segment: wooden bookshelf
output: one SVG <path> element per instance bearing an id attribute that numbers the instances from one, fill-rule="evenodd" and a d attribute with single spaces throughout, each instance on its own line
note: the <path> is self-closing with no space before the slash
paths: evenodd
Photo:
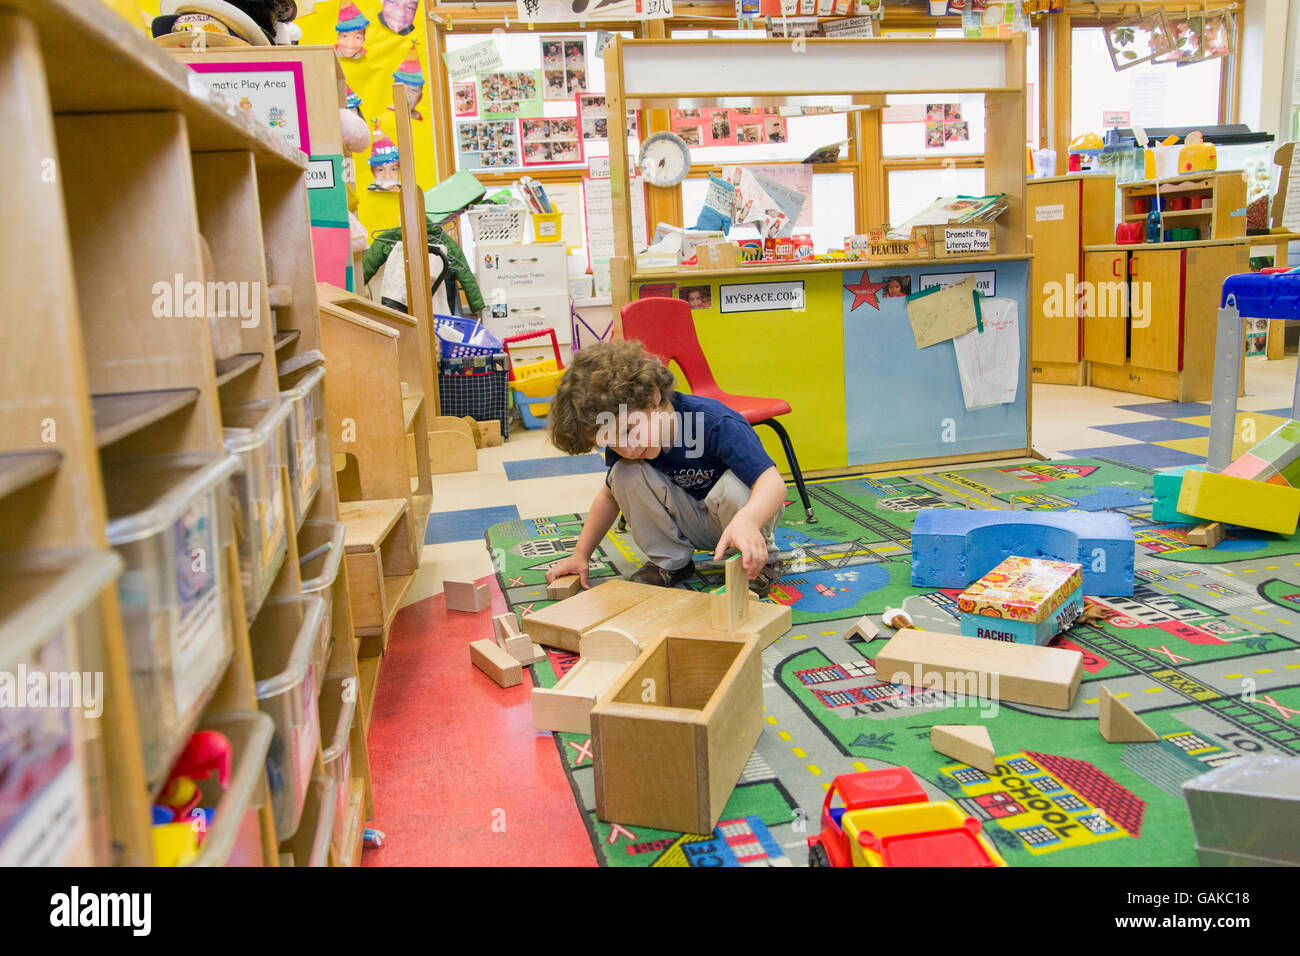
<path id="1" fill-rule="evenodd" d="M 322 360 L 303 154 L 213 98 L 191 73 L 105 6 L 80 0 L 0 0 L 0 120 L 22 133 L 0 159 L 7 184 L 4 256 L 9 268 L 0 381 L 0 563 L 41 568 L 55 555 L 72 553 L 128 560 L 121 544 L 112 554 L 109 515 L 122 513 L 105 476 L 146 474 L 162 460 L 228 462 L 226 443 L 234 407 L 281 408 L 297 379 L 278 376 L 279 363 L 293 358 L 300 369 Z M 311 787 L 297 834 L 275 833 L 265 765 L 272 737 L 258 708 L 250 628 L 271 618 L 246 619 L 239 552 L 233 542 L 204 557 L 202 573 L 225 574 L 225 599 L 216 605 L 215 618 L 230 647 L 172 724 L 156 724 L 157 702 L 138 678 L 138 645 L 126 639 L 138 611 L 119 603 L 119 584 L 110 580 L 78 614 L 78 660 L 105 675 L 104 715 L 90 727 L 74 713 L 92 837 L 75 849 L 78 863 L 153 865 L 150 805 L 177 750 L 198 727 L 220 729 L 232 743 L 237 778 L 226 791 L 205 793 L 220 809 L 194 865 L 279 864 L 287 847 L 296 862 L 357 864 L 363 823 L 373 811 L 364 733 L 351 734 L 348 815 L 356 840 L 347 853 L 322 855 L 321 829 L 336 815 Z M 340 520 L 325 415 L 325 376 L 315 396 L 320 413 L 265 486 L 281 498 L 280 558 L 268 593 L 288 597 L 302 592 L 296 510 L 309 520 Z M 363 683 L 355 652 L 346 568 L 341 558 L 330 591 L 332 651 L 315 665 Z M 249 312 L 238 314 L 237 345 L 218 356 L 208 318 L 223 310 L 231 333 L 229 305 L 212 309 L 212 284 L 248 293 Z M 11 590 L 0 606 L 0 625 L 28 622 L 44 590 Z M 312 451 L 320 484 L 298 510 L 290 472 L 306 475 Z M 207 293 L 199 315 L 176 298 L 184 283 L 198 281 Z M 132 496 L 131 509 L 162 508 L 142 479 Z M 211 540 L 231 543 L 257 527 L 223 527 Z M 148 764 L 145 740 L 163 740 Z M 231 482 L 221 478 L 212 494 L 224 496 Z"/>

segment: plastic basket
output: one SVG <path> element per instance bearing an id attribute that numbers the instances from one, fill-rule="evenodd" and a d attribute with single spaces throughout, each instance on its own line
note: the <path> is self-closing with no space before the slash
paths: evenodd
<path id="1" fill-rule="evenodd" d="M 526 428 L 534 430 L 546 428 L 546 414 L 549 410 L 550 402 L 554 396 L 548 395 L 534 398 L 515 392 L 514 397 L 516 406 L 520 412 L 522 422 Z"/>
<path id="2" fill-rule="evenodd" d="M 478 322 L 462 318 L 435 314 L 435 327 L 441 346 L 441 356 L 455 358 L 494 354 L 502 351 L 503 345 L 499 339 Z M 448 337 L 444 332 L 455 329 L 462 336 L 460 341 Z M 481 334 L 481 345 L 469 345 L 466 340 Z"/>
<path id="3" fill-rule="evenodd" d="M 517 243 L 522 241 L 525 229 L 526 209 L 489 204 L 472 207 L 466 213 L 470 222 L 475 244 L 494 243 Z"/>

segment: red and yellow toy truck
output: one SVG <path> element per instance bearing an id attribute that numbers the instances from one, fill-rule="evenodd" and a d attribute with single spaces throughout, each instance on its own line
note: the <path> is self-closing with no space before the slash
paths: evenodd
<path id="1" fill-rule="evenodd" d="M 962 813 L 952 802 L 931 802 L 910 770 L 903 766 L 836 776 L 828 791 L 822 809 L 820 834 L 809 837 L 809 866 L 1007 866 L 1004 860 L 981 831 L 979 821 Z"/>

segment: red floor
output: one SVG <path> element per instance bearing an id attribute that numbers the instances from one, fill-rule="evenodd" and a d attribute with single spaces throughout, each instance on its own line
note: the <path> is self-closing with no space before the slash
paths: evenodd
<path id="1" fill-rule="evenodd" d="M 368 741 L 376 815 L 369 825 L 385 832 L 384 846 L 363 853 L 364 866 L 464 865 L 595 866 L 595 856 L 551 735 L 533 730 L 529 700 L 531 681 L 527 667 L 523 683 L 504 690 L 471 665 L 467 645 L 473 640 L 492 637 L 491 617 L 507 609 L 495 581 L 491 580 L 492 609 L 473 614 L 447 610 L 441 593 L 398 612 L 380 674 Z"/>

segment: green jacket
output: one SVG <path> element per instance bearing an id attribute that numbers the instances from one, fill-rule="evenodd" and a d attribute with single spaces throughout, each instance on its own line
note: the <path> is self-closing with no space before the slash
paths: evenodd
<path id="1" fill-rule="evenodd" d="M 464 290 L 470 310 L 475 314 L 481 312 L 485 306 L 474 272 L 457 243 L 438 225 L 427 219 L 427 230 L 429 246 L 440 245 L 445 247 L 448 261 L 457 281 Z M 363 255 L 363 281 L 368 284 L 386 261 L 393 247 L 402 238 L 400 227 L 380 232 Z"/>

